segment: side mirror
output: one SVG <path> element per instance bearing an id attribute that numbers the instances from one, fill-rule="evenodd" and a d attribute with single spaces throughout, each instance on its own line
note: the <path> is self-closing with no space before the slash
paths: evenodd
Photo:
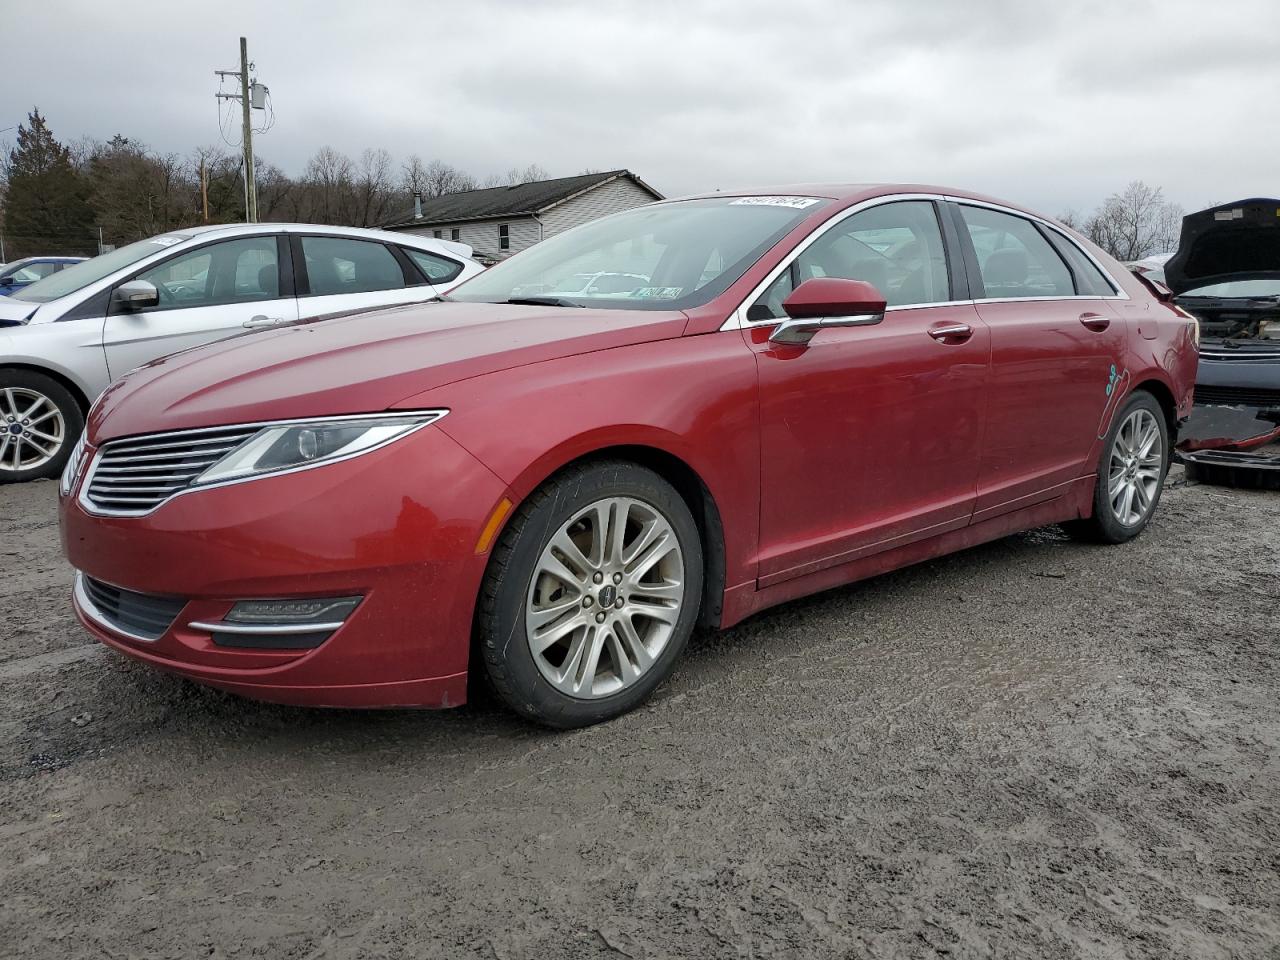
<path id="1" fill-rule="evenodd" d="M 6 287 L 14 285 L 15 281 L 14 276 L 7 276 L 0 279 L 0 286 L 4 286 Z"/>
<path id="2" fill-rule="evenodd" d="M 127 311 L 135 311 L 157 306 L 159 302 L 159 293 L 157 287 L 148 281 L 138 280 L 132 280 L 121 284 L 114 288 L 112 296 L 113 302 Z"/>
<path id="3" fill-rule="evenodd" d="M 814 278 L 802 283 L 781 304 L 789 319 L 782 321 L 769 338 L 772 342 L 788 344 L 806 344 L 822 327 L 841 327 L 871 325 L 882 321 L 886 307 L 886 298 L 872 285 L 864 281 L 839 278 Z"/>

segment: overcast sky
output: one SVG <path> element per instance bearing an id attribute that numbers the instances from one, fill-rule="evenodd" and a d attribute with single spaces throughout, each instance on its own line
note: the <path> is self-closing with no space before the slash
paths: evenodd
<path id="1" fill-rule="evenodd" d="M 18 123 L 38 104 L 59 139 L 129 135 L 167 153 L 219 142 L 216 68 L 235 69 L 241 33 L 276 106 L 276 125 L 256 142 L 260 155 L 295 174 L 322 144 L 356 155 L 367 147 L 386 147 L 399 162 L 410 153 L 444 159 L 481 177 L 535 161 L 556 176 L 625 166 L 667 195 L 756 184 L 811 181 L 920 181 L 974 188 L 1053 213 L 1088 208 L 1132 179 L 1144 179 L 1190 209 L 1247 196 L 1280 194 L 1280 2 L 1276 0 L 1048 0 L 901 0 L 897 2 L 646 0 L 637 3 L 578 0 L 261 3 L 94 2 L 23 3 L 20 18 L 6 18 L 0 129 Z"/>

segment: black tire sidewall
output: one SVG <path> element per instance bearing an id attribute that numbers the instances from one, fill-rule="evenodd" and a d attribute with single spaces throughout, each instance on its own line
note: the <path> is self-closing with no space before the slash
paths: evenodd
<path id="1" fill-rule="evenodd" d="M 24 482 L 41 479 L 53 479 L 59 477 L 84 427 L 84 415 L 74 396 L 63 384 L 51 377 L 35 371 L 16 369 L 0 370 L 0 389 L 7 387 L 23 388 L 39 392 L 57 407 L 62 415 L 65 427 L 64 439 L 61 448 L 51 460 L 41 466 L 21 471 L 0 470 L 0 484 Z"/>
<path id="2" fill-rule="evenodd" d="M 687 504 L 674 488 L 650 469 L 626 463 L 602 463 L 572 472 L 543 486 L 519 519 L 524 522 L 511 524 L 496 550 L 510 550 L 501 564 L 492 564 L 487 577 L 492 588 L 491 599 L 482 609 L 479 640 L 489 676 L 499 695 L 521 714 L 558 729 L 586 726 L 623 714 L 643 702 L 669 676 L 687 644 L 698 616 L 703 584 L 703 554 L 697 526 Z M 557 690 L 540 674 L 527 641 L 524 619 L 526 598 L 534 569 L 548 539 L 577 512 L 592 502 L 611 497 L 629 497 L 645 503 L 662 513 L 676 531 L 685 565 L 686 601 L 669 642 L 656 661 L 635 685 L 606 698 L 587 700 L 569 697 Z"/>
<path id="3" fill-rule="evenodd" d="M 1154 396 L 1141 389 L 1130 396 L 1116 414 L 1104 440 L 1097 468 L 1094 502 L 1094 517 L 1098 533 L 1108 543 L 1123 543 L 1139 535 L 1149 523 L 1159 505 L 1171 461 L 1168 426 L 1164 411 Z M 1154 416 L 1161 434 L 1163 462 L 1160 480 L 1153 502 L 1142 521 L 1132 526 L 1122 524 L 1114 515 L 1107 495 L 1111 452 L 1115 439 L 1126 419 L 1136 410 L 1145 409 Z"/>

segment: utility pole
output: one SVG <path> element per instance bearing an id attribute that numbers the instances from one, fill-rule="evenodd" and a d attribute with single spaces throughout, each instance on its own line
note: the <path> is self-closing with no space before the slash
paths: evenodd
<path id="1" fill-rule="evenodd" d="M 251 109 L 264 109 L 266 88 L 250 79 L 251 64 L 248 59 L 246 37 L 240 37 L 240 71 L 215 71 L 216 76 L 225 77 L 230 76 L 239 79 L 240 93 L 216 93 L 217 99 L 240 100 L 242 108 L 242 129 L 246 208 L 246 222 L 258 222 L 256 185 L 253 154 Z"/>
<path id="2" fill-rule="evenodd" d="M 256 182 L 253 157 L 251 116 L 251 103 L 249 97 L 249 66 L 247 52 L 247 42 L 245 37 L 240 37 L 240 55 L 241 67 L 240 71 L 245 171 L 248 195 L 247 221 L 253 223 L 258 221 L 257 209 Z"/>
<path id="3" fill-rule="evenodd" d="M 208 199 L 208 180 L 206 162 L 202 156 L 200 163 L 199 171 L 203 216 L 203 222 L 207 224 L 209 220 Z"/>

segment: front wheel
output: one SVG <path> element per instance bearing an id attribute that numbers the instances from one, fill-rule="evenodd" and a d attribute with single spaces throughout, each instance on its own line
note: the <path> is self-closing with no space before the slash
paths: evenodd
<path id="1" fill-rule="evenodd" d="M 1098 465 L 1092 516 L 1063 525 L 1068 532 L 1080 539 L 1117 545 L 1132 539 L 1145 529 L 1160 499 L 1169 463 L 1168 427 L 1162 408 L 1152 395 L 1144 391 L 1136 391 L 1117 414 L 1104 442 Z"/>
<path id="2" fill-rule="evenodd" d="M 695 625 L 702 593 L 703 559 L 698 529 L 688 506 L 674 488 L 654 472 L 635 464 L 609 461 L 571 468 L 542 486 L 517 513 L 495 547 L 481 597 L 477 639 L 486 670 L 499 696 L 517 712 L 555 728 L 582 727 L 615 717 L 639 705 L 671 673 Z"/>
<path id="3" fill-rule="evenodd" d="M 71 450 L 84 425 L 83 415 L 74 397 L 61 383 L 46 375 L 30 370 L 0 369 L 0 484 L 58 477 L 68 458 Z"/>

